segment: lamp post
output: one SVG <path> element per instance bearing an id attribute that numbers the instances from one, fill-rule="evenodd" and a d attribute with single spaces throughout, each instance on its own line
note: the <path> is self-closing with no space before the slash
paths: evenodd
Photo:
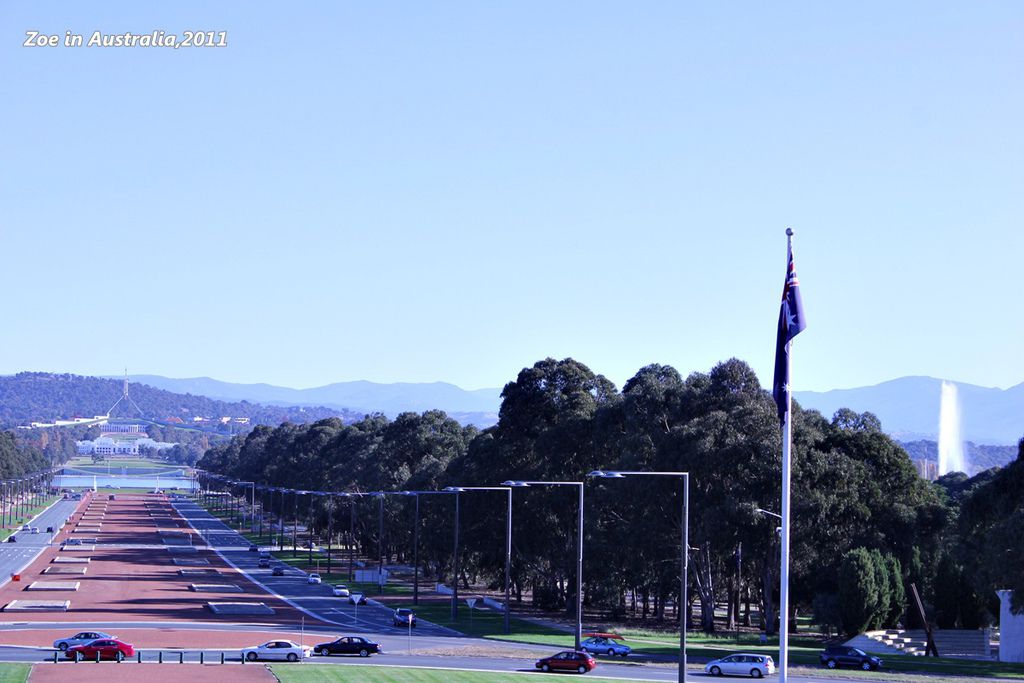
<path id="1" fill-rule="evenodd" d="M 634 476 L 675 477 L 682 478 L 683 482 L 682 521 L 682 530 L 680 557 L 681 570 L 680 583 L 679 615 L 680 621 L 680 639 L 678 679 L 679 683 L 685 683 L 686 677 L 687 656 L 686 651 L 686 634 L 688 622 L 688 551 L 689 547 L 688 534 L 689 482 L 689 472 L 604 471 L 596 470 L 589 473 L 589 477 L 617 479 Z"/>
<path id="2" fill-rule="evenodd" d="M 441 495 L 453 493 L 447 489 L 442 491 L 427 491 L 423 490 L 413 491 L 400 491 L 399 495 L 415 497 L 414 512 L 413 535 L 414 580 L 413 591 L 413 605 L 418 606 L 418 601 L 419 553 L 418 555 L 419 543 L 420 512 L 419 497 L 422 495 Z"/>
<path id="3" fill-rule="evenodd" d="M 582 598 L 583 544 L 584 498 L 583 482 L 559 481 L 533 481 L 510 480 L 502 482 L 502 486 L 515 488 L 535 486 L 570 486 L 578 488 L 577 544 L 576 608 L 575 650 L 579 650 L 581 646 L 582 634 Z"/>
<path id="4" fill-rule="evenodd" d="M 252 481 L 238 481 L 237 484 L 242 485 L 249 485 L 251 488 L 251 504 L 250 511 L 251 515 L 250 520 L 250 533 L 255 533 L 255 492 L 256 484 Z"/>
<path id="5" fill-rule="evenodd" d="M 510 624 L 510 573 L 512 540 L 512 486 L 497 487 L 475 486 L 465 487 L 447 487 L 445 491 L 461 492 L 470 491 L 505 491 L 507 495 L 506 528 L 505 567 L 504 580 L 504 630 L 506 634 L 511 633 Z"/>

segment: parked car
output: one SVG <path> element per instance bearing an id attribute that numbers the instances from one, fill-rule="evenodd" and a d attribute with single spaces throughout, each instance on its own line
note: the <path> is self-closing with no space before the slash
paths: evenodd
<path id="1" fill-rule="evenodd" d="M 62 638 L 55 641 L 53 647 L 62 651 L 66 651 L 70 647 L 88 643 L 98 639 L 117 639 L 117 636 L 101 632 L 80 632 L 67 638 Z"/>
<path id="2" fill-rule="evenodd" d="M 337 597 L 349 597 L 351 593 L 347 586 L 342 584 L 337 585 L 333 586 L 332 591 L 333 595 Z"/>
<path id="3" fill-rule="evenodd" d="M 575 671 L 580 674 L 584 674 L 594 669 L 597 665 L 596 660 L 586 652 L 564 651 L 550 657 L 541 659 L 536 662 L 535 667 L 545 672 L 556 671 Z"/>
<path id="4" fill-rule="evenodd" d="M 273 566 L 272 572 L 272 576 L 281 576 L 285 575 L 285 567 L 281 565 Z"/>
<path id="5" fill-rule="evenodd" d="M 612 656 L 616 655 L 625 657 L 631 653 L 631 648 L 623 643 L 617 642 L 617 640 L 603 636 L 594 636 L 581 641 L 581 651 Z"/>
<path id="6" fill-rule="evenodd" d="M 317 573 L 309 573 L 307 577 L 307 583 L 312 585 L 315 584 L 320 585 L 322 582 L 321 576 Z"/>
<path id="7" fill-rule="evenodd" d="M 362 657 L 366 657 L 372 654 L 378 654 L 381 652 L 379 644 L 357 636 L 343 636 L 331 642 L 318 644 L 314 647 L 314 653 L 324 656 L 335 655 L 348 655 L 353 654 Z"/>
<path id="8" fill-rule="evenodd" d="M 365 595 L 360 593 L 350 593 L 348 600 L 349 604 L 363 605 L 367 605 L 367 599 Z"/>
<path id="9" fill-rule="evenodd" d="M 820 655 L 821 664 L 831 669 L 843 666 L 856 667 L 866 671 L 881 668 L 883 663 L 879 657 L 868 654 L 857 648 L 840 645 L 838 646 L 828 646 Z"/>
<path id="10" fill-rule="evenodd" d="M 301 646 L 291 641 L 285 640 L 274 640 L 260 645 L 242 649 L 242 655 L 247 661 L 268 660 L 280 660 L 294 662 L 310 656 L 312 648 Z"/>
<path id="11" fill-rule="evenodd" d="M 260 558 L 258 561 L 258 568 L 270 568 L 270 562 L 269 558 Z"/>
<path id="12" fill-rule="evenodd" d="M 740 675 L 758 678 L 775 673 L 775 665 L 771 656 L 761 654 L 737 653 L 709 662 L 705 668 L 705 672 L 715 676 L 728 675 Z"/>
<path id="13" fill-rule="evenodd" d="M 82 658 L 88 660 L 94 660 L 99 655 L 100 659 L 110 659 L 119 661 L 125 658 L 134 656 L 135 652 L 133 645 L 111 638 L 100 638 L 87 643 L 70 647 L 65 652 L 65 656 L 70 659 Z"/>
<path id="14" fill-rule="evenodd" d="M 393 616 L 393 624 L 396 626 L 406 627 L 411 625 L 412 627 L 416 627 L 416 617 L 414 613 L 411 609 L 403 608 L 394 609 Z"/>

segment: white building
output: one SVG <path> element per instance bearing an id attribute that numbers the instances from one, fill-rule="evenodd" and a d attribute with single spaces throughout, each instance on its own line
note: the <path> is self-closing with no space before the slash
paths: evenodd
<path id="1" fill-rule="evenodd" d="M 1001 601 L 999 625 L 1000 629 L 999 660 L 1005 662 L 1024 663 L 1024 614 L 1013 614 L 1011 610 L 1011 599 L 1014 591 L 1000 589 L 997 593 Z"/>

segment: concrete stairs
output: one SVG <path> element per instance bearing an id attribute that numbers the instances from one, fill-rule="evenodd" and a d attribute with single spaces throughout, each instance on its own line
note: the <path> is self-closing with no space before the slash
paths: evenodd
<path id="1" fill-rule="evenodd" d="M 922 656 L 926 654 L 926 634 L 924 630 L 904 630 L 891 629 L 878 631 L 868 631 L 844 644 L 874 653 L 895 654 Z M 985 660 L 991 660 L 993 656 L 990 641 L 990 633 L 988 629 L 961 630 L 933 630 L 933 636 L 940 655 L 944 657 Z"/>

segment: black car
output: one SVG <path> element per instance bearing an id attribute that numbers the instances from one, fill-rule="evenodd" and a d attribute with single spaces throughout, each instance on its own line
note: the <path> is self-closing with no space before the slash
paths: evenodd
<path id="1" fill-rule="evenodd" d="M 278 565 L 273 567 L 272 572 L 272 576 L 285 576 L 285 566 Z"/>
<path id="2" fill-rule="evenodd" d="M 313 653 L 324 656 L 335 655 L 358 655 L 361 657 L 366 657 L 372 654 L 381 652 L 379 644 L 357 636 L 342 636 L 332 642 L 318 644 L 313 647 Z"/>
<path id="3" fill-rule="evenodd" d="M 831 669 L 843 666 L 859 668 L 866 671 L 882 668 L 882 660 L 876 656 L 870 655 L 857 648 L 841 645 L 839 646 L 828 646 L 820 655 L 821 664 Z"/>
<path id="4" fill-rule="evenodd" d="M 255 544 L 250 544 L 248 548 L 248 551 L 253 552 L 257 552 L 259 549 L 257 545 Z"/>

